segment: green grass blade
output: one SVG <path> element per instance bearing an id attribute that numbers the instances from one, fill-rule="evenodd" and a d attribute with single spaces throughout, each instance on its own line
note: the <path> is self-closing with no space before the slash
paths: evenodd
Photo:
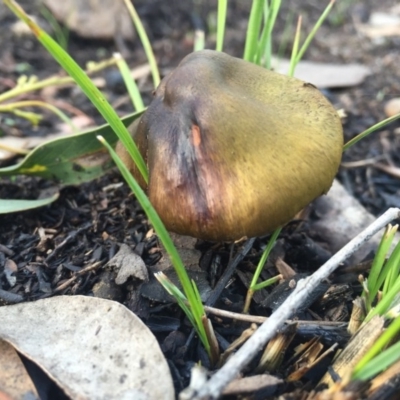
<path id="1" fill-rule="evenodd" d="M 37 38 L 53 57 L 76 82 L 90 100 L 116 133 L 134 160 L 145 181 L 148 182 L 148 174 L 147 167 L 136 145 L 132 139 L 129 133 L 114 110 L 102 94 L 93 83 L 87 75 L 69 55 L 46 33 L 33 21 L 15 1 L 11 0 L 4 0 L 4 2 L 14 13 L 19 18 L 26 23 Z"/>
<path id="2" fill-rule="evenodd" d="M 294 39 L 291 56 L 289 68 L 288 75 L 292 77 L 294 74 L 295 68 L 297 63 L 296 62 L 296 58 L 298 51 L 299 44 L 300 40 L 301 32 L 302 17 L 300 15 L 298 19 L 298 20 Z"/>
<path id="3" fill-rule="evenodd" d="M 372 126 L 353 138 L 346 143 L 343 148 L 343 152 L 349 148 L 370 134 L 384 127 L 394 121 L 400 118 L 400 113 L 399 113 L 376 124 Z"/>
<path id="4" fill-rule="evenodd" d="M 264 266 L 267 259 L 282 229 L 283 228 L 277 228 L 273 233 L 269 240 L 267 247 L 266 247 L 258 264 L 247 292 L 244 306 L 243 313 L 248 313 L 248 312 L 252 298 L 257 287 L 257 282 Z M 260 286 L 263 282 L 259 284 Z"/>
<path id="5" fill-rule="evenodd" d="M 156 278 L 162 285 L 167 292 L 174 297 L 196 331 L 206 350 L 209 355 L 211 354 L 210 349 L 210 343 L 207 337 L 206 331 L 202 322 L 202 317 L 205 315 L 203 310 L 201 298 L 196 285 L 192 279 L 192 286 L 194 293 L 197 298 L 197 302 L 192 309 L 192 307 L 188 307 L 187 302 L 188 302 L 186 297 L 174 283 L 170 281 L 166 275 L 161 272 L 155 274 Z"/>
<path id="6" fill-rule="evenodd" d="M 139 90 L 137 85 L 135 81 L 131 76 L 131 72 L 126 62 L 120 54 L 116 53 L 114 57 L 117 61 L 117 65 L 123 78 L 125 85 L 127 89 L 132 102 L 134 110 L 139 111 L 137 112 L 144 110 L 145 107 Z"/>
<path id="7" fill-rule="evenodd" d="M 371 378 L 391 365 L 395 362 L 400 359 L 400 341 L 385 350 L 382 350 L 400 333 L 400 317 L 397 317 L 382 334 L 368 351 L 358 363 L 355 367 L 352 376 L 352 380 L 366 380 Z"/>
<path id="8" fill-rule="evenodd" d="M 397 230 L 397 226 L 393 227 L 389 224 L 383 235 L 379 246 L 376 254 L 374 258 L 368 278 L 367 287 L 368 287 L 367 306 L 368 311 L 382 283 L 385 276 L 381 279 L 379 279 L 381 274 L 384 263 L 395 234 Z"/>
<path id="9" fill-rule="evenodd" d="M 150 65 L 153 81 L 154 87 L 157 88 L 160 82 L 160 76 L 157 64 L 152 48 L 151 44 L 143 25 L 138 14 L 137 13 L 135 8 L 131 0 L 124 0 L 126 6 L 129 12 L 138 34 L 143 46 L 147 58 Z"/>
<path id="10" fill-rule="evenodd" d="M 158 272 L 154 274 L 156 278 L 168 293 L 175 298 L 179 305 L 182 309 L 192 325 L 196 328 L 195 320 L 193 314 L 191 310 L 187 305 L 187 299 L 185 296 L 175 284 L 169 280 L 167 276 L 162 272 Z"/>
<path id="11" fill-rule="evenodd" d="M 228 0 L 218 0 L 218 10 L 217 29 L 216 50 L 218 51 L 222 51 L 223 49 L 224 38 L 225 32 L 226 23 L 227 7 Z"/>
<path id="12" fill-rule="evenodd" d="M 387 267 L 388 271 L 385 278 L 384 285 L 382 291 L 382 298 L 388 293 L 390 289 L 394 284 L 396 280 L 399 275 L 400 269 L 400 242 L 398 242 L 389 258 L 386 263 L 385 267 Z"/>
<path id="13" fill-rule="evenodd" d="M 246 36 L 245 48 L 243 57 L 245 61 L 253 62 L 255 58 L 257 51 L 258 40 L 261 29 L 262 20 L 263 16 L 263 9 L 265 0 L 253 0 L 249 20 Z"/>
<path id="14" fill-rule="evenodd" d="M 40 7 L 40 12 L 42 15 L 50 25 L 54 34 L 55 38 L 60 45 L 63 49 L 67 50 L 68 47 L 69 31 L 67 27 L 63 27 L 58 21 L 47 7 L 43 3 Z"/>
<path id="15" fill-rule="evenodd" d="M 320 27 L 327 17 L 331 10 L 335 2 L 335 0 L 331 0 L 330 2 L 321 15 L 309 34 L 306 38 L 302 46 L 296 55 L 295 62 L 296 65 L 302 58 L 304 54 L 308 48 L 315 35 Z"/>
<path id="16" fill-rule="evenodd" d="M 255 63 L 258 65 L 261 65 L 262 58 L 264 58 L 264 63 L 266 68 L 271 69 L 272 51 L 272 33 L 280 8 L 281 4 L 281 0 L 272 0 L 270 6 L 267 1 L 265 4 L 265 16 L 266 22 L 262 32 L 258 47 L 256 59 Z"/>
<path id="17" fill-rule="evenodd" d="M 387 261 L 385 262 L 381 272 L 376 283 L 376 287 L 381 290 L 382 294 L 382 298 L 387 294 L 390 289 L 394 284 L 399 274 L 400 266 L 400 241 Z M 367 295 L 366 291 L 363 296 Z M 367 282 L 368 285 L 368 279 Z"/>
<path id="18" fill-rule="evenodd" d="M 102 137 L 98 137 L 102 144 L 106 147 L 115 163 L 134 194 L 153 226 L 160 240 L 164 246 L 171 260 L 180 281 L 186 297 L 187 298 L 195 320 L 197 329 L 201 332 L 201 336 L 207 337 L 206 336 L 201 320 L 198 322 L 198 312 L 193 313 L 193 310 L 198 310 L 199 308 L 202 310 L 201 315 L 205 315 L 203 304 L 198 301 L 198 297 L 193 288 L 192 283 L 187 273 L 180 256 L 169 235 L 162 221 L 142 189 L 130 173 L 125 165 L 112 148 Z"/>
<path id="19" fill-rule="evenodd" d="M 198 29 L 198 30 L 195 31 L 194 36 L 194 51 L 197 51 L 204 50 L 205 46 L 205 34 L 203 30 Z"/>
<path id="20" fill-rule="evenodd" d="M 393 285 L 386 294 L 380 301 L 376 306 L 375 308 L 370 311 L 365 319 L 365 322 L 368 322 L 373 316 L 378 315 L 384 315 L 388 312 L 392 302 L 397 295 L 400 290 L 400 277 L 399 275 Z"/>
<path id="21" fill-rule="evenodd" d="M 252 280 L 250 286 L 250 287 L 254 292 L 254 288 L 257 284 L 257 282 L 266 262 L 271 251 L 282 229 L 283 228 L 277 228 L 273 233 L 269 240 L 267 247 L 266 247 L 258 264 Z"/>
<path id="22" fill-rule="evenodd" d="M 252 288 L 254 292 L 262 289 L 272 285 L 279 281 L 279 280 L 283 278 L 283 276 L 279 274 L 279 275 L 273 277 L 262 282 L 257 284 Z"/>
<path id="23" fill-rule="evenodd" d="M 368 363 L 364 368 L 352 376 L 352 380 L 367 380 L 373 377 L 387 368 L 392 365 L 400 359 L 400 342 L 397 343 L 385 350 Z"/>

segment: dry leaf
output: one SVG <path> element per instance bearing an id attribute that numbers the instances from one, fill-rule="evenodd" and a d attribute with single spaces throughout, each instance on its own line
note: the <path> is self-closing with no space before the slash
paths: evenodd
<path id="1" fill-rule="evenodd" d="M 318 63 L 309 61 L 300 61 L 297 65 L 294 76 L 299 79 L 312 84 L 321 89 L 322 88 L 349 87 L 361 84 L 367 76 L 371 74 L 371 72 L 369 68 L 363 65 L 357 64 L 349 64 L 345 65 L 335 64 Z M 277 72 L 284 74 L 288 74 L 290 61 L 288 60 L 275 60 L 274 62 Z"/>
<path id="2" fill-rule="evenodd" d="M 9 398 L 13 400 L 23 400 L 28 399 L 32 400 L 39 399 L 37 391 L 22 362 L 14 348 L 10 344 L 0 339 L 0 399 L 4 399 Z"/>
<path id="3" fill-rule="evenodd" d="M 368 24 L 356 24 L 358 31 L 372 39 L 386 37 L 396 36 L 400 36 L 400 16 L 394 14 L 390 12 L 373 12 L 370 17 Z"/>
<path id="4" fill-rule="evenodd" d="M 66 25 L 70 29 L 75 31 L 83 37 L 102 39 L 111 39 L 116 35 L 120 35 L 127 39 L 134 39 L 134 33 L 133 25 L 123 0 L 94 0 L 90 1 L 72 0 L 44 0 L 44 4 L 49 8 L 56 18 Z"/>
<path id="5" fill-rule="evenodd" d="M 123 399 L 174 399 L 173 383 L 167 363 L 154 336 L 139 318 L 122 305 L 116 302 L 102 299 L 82 296 L 61 296 L 23 304 L 0 307 L 0 321 L 7 322 L 0 324 L 0 338 L 9 342 L 20 352 L 40 366 L 71 398 L 80 400 Z"/>

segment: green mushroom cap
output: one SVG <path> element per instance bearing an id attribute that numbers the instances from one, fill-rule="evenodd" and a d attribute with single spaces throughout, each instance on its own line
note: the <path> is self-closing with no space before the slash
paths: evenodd
<path id="1" fill-rule="evenodd" d="M 328 191 L 337 172 L 342 155 L 343 135 L 340 119 L 333 107 L 315 87 L 300 80 L 282 75 L 220 52 L 206 50 L 193 53 L 184 58 L 177 68 L 163 79 L 156 91 L 153 101 L 134 128 L 133 136 L 143 156 L 147 160 L 149 171 L 148 193 L 150 200 L 168 229 L 177 233 L 214 241 L 228 241 L 265 234 L 286 223 L 311 201 Z M 139 182 L 144 183 L 132 162 L 123 157 Z"/>

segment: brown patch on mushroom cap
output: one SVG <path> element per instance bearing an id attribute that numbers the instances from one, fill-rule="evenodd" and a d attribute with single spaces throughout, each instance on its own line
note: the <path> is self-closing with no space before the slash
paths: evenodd
<path id="1" fill-rule="evenodd" d="M 231 240 L 265 234 L 288 222 L 295 214 L 315 198 L 328 191 L 340 164 L 343 142 L 341 122 L 334 108 L 317 89 L 299 80 L 278 74 L 220 52 L 206 50 L 193 53 L 186 57 L 172 73 L 165 77 L 156 92 L 155 97 L 140 121 L 141 137 L 146 136 L 149 173 L 148 195 L 167 228 L 174 232 L 209 240 Z"/>

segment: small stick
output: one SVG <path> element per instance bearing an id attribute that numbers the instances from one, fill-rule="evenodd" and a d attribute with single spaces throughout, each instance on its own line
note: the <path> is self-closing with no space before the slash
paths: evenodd
<path id="1" fill-rule="evenodd" d="M 67 288 L 73 283 L 75 282 L 78 277 L 86 273 L 96 269 L 103 264 L 103 261 L 99 261 L 92 264 L 91 264 L 74 273 L 74 275 L 70 278 L 62 283 L 57 287 L 54 289 L 54 293 L 61 291 Z"/>
<path id="2" fill-rule="evenodd" d="M 269 319 L 263 323 L 247 342 L 239 349 L 235 355 L 231 357 L 223 367 L 213 375 L 209 381 L 202 386 L 192 398 L 193 400 L 216 399 L 219 397 L 226 385 L 232 381 L 239 373 L 263 348 L 268 341 L 275 335 L 285 322 L 307 298 L 312 291 L 320 282 L 328 277 L 342 262 L 348 258 L 375 234 L 390 222 L 400 217 L 400 208 L 390 208 L 386 212 L 346 245 L 312 275 L 305 279 L 299 281 L 295 290 Z"/>
<path id="3" fill-rule="evenodd" d="M 238 313 L 216 308 L 208 306 L 204 306 L 204 310 L 208 313 L 215 315 L 220 317 L 233 319 L 239 321 L 260 324 L 264 323 L 270 318 L 262 316 L 257 316 L 246 314 Z M 337 327 L 347 325 L 343 322 L 329 321 L 322 321 L 298 320 L 287 320 L 286 323 L 291 324 L 295 323 L 299 325 L 309 325 L 330 326 Z"/>

